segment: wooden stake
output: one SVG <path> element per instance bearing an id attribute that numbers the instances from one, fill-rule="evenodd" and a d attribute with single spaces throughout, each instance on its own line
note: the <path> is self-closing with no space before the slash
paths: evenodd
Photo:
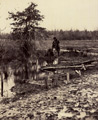
<path id="1" fill-rule="evenodd" d="M 70 80 L 70 74 L 71 73 L 67 72 L 67 82 L 71 81 Z"/>
<path id="2" fill-rule="evenodd" d="M 3 76 L 1 71 L 1 95 L 3 98 Z"/>
<path id="3" fill-rule="evenodd" d="M 38 74 L 37 76 L 38 72 L 38 58 L 36 61 L 36 81 L 38 78 Z"/>

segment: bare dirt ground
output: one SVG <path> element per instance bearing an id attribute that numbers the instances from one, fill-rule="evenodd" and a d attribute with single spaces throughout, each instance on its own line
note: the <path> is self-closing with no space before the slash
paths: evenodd
<path id="1" fill-rule="evenodd" d="M 68 84 L 64 83 L 58 87 L 56 88 L 52 88 L 47 91 L 43 91 L 36 94 L 30 94 L 27 98 L 25 97 L 20 97 L 20 99 L 14 102 L 11 101 L 7 104 L 0 103 L 0 120 L 98 120 L 98 72 L 90 72 L 89 74 L 87 73 L 85 74 L 81 77 L 72 79 Z"/>

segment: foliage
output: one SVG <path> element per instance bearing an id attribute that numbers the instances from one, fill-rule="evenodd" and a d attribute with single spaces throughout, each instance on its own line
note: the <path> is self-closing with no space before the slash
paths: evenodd
<path id="1" fill-rule="evenodd" d="M 60 30 L 49 31 L 44 29 L 36 29 L 35 34 L 36 38 L 34 39 L 41 40 L 45 40 L 50 38 L 48 37 L 52 38 L 50 37 L 54 38 L 52 37 L 55 36 L 60 40 L 98 40 L 98 30 L 91 31 L 85 30 L 82 31 L 78 30 L 70 30 L 66 31 Z M 20 39 L 21 35 L 20 37 L 19 33 L 11 33 L 9 34 L 0 34 L 0 38 L 3 39 L 13 39 L 11 38 L 16 39 Z"/>
<path id="2" fill-rule="evenodd" d="M 11 29 L 13 29 L 13 33 L 11 34 L 15 37 L 13 38 L 18 38 L 18 39 L 22 38 L 25 39 L 23 38 L 27 39 L 30 38 L 28 39 L 33 38 L 34 40 L 35 36 L 35 30 L 39 29 L 43 29 L 45 28 L 38 27 L 40 21 L 42 21 L 44 17 L 42 16 L 44 15 L 40 15 L 40 11 L 36 9 L 37 5 L 33 3 L 32 3 L 28 6 L 30 7 L 25 8 L 25 10 L 21 12 L 19 12 L 19 11 L 15 13 L 9 12 L 10 17 L 9 18 L 9 19 L 13 19 L 13 23 L 11 25 L 15 26 Z"/>
<path id="3" fill-rule="evenodd" d="M 84 31 L 74 30 L 65 31 L 61 30 L 55 30 L 53 31 L 48 31 L 49 35 L 52 36 L 57 36 L 58 39 L 63 40 L 97 40 L 98 38 L 98 30 L 93 31 L 89 31 L 85 30 Z"/>
<path id="4" fill-rule="evenodd" d="M 12 39 L 12 37 L 11 33 L 0 33 L 0 39 Z"/>

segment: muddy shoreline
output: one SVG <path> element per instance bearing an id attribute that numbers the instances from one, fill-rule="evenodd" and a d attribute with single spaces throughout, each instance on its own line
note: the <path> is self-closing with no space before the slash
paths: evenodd
<path id="1" fill-rule="evenodd" d="M 95 70 L 91 71 L 85 72 L 83 76 L 81 77 L 75 78 L 71 80 L 69 84 L 64 83 L 60 84 L 60 86 L 56 88 L 52 88 L 48 90 L 42 90 L 40 93 L 40 86 L 38 87 L 39 89 L 39 91 L 34 91 L 34 93 L 24 94 L 25 95 L 22 94 L 17 96 L 17 100 L 16 98 L 9 99 L 9 101 L 8 103 L 4 102 L 0 103 L 0 119 L 3 120 L 14 120 L 12 119 L 19 120 L 25 120 L 23 119 L 30 120 L 74 120 L 98 120 L 98 77 L 97 73 L 98 74 L 97 70 Z M 27 89 L 29 88 L 30 91 L 30 85 Z M 37 88 L 37 86 L 34 87 Z"/>

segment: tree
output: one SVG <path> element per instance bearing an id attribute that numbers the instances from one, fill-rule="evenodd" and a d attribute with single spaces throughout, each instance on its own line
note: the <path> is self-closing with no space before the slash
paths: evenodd
<path id="1" fill-rule="evenodd" d="M 12 21 L 14 21 L 11 25 L 15 26 L 12 28 L 13 30 L 14 35 L 16 33 L 20 35 L 20 36 L 26 38 L 24 39 L 28 39 L 29 38 L 30 40 L 30 36 L 32 38 L 36 37 L 34 35 L 35 29 L 43 29 L 39 27 L 38 26 L 40 21 L 42 21 L 44 17 L 42 16 L 44 15 L 40 15 L 40 11 L 36 9 L 37 5 L 33 3 L 32 3 L 28 6 L 30 7 L 27 7 L 24 11 L 20 12 L 19 11 L 15 13 L 9 12 L 10 17 L 9 18 L 14 20 Z"/>
<path id="2" fill-rule="evenodd" d="M 11 12 L 9 12 L 9 19 L 13 19 L 13 23 L 10 24 L 13 26 L 12 30 L 13 28 L 13 32 L 12 32 L 15 37 L 19 39 L 19 45 L 21 56 L 20 55 L 21 61 L 24 65 L 25 71 L 25 79 L 28 79 L 29 75 L 28 74 L 28 67 L 29 69 L 28 65 L 31 57 L 32 57 L 32 53 L 34 53 L 35 49 L 34 42 L 33 43 L 32 39 L 34 40 L 35 38 L 35 33 L 36 29 L 43 29 L 45 28 L 38 27 L 40 21 L 42 21 L 44 17 L 42 16 L 44 15 L 40 15 L 40 11 L 36 9 L 37 5 L 33 3 L 31 3 L 24 11 L 20 12 L 19 11 L 15 13 Z"/>

